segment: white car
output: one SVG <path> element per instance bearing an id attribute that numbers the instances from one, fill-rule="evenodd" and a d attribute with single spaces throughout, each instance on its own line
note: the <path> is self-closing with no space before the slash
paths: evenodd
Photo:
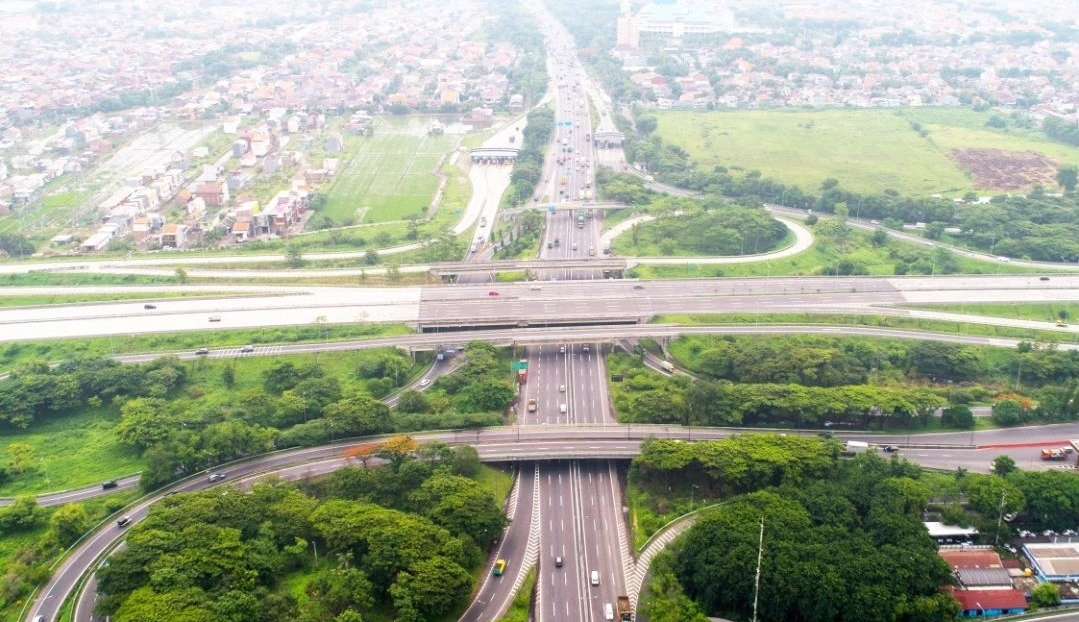
<path id="1" fill-rule="evenodd" d="M 590 574 L 590 582 L 592 586 L 598 586 L 600 582 L 599 578 L 599 574 L 597 570 L 592 570 Z"/>
<path id="2" fill-rule="evenodd" d="M 559 387 L 559 392 L 563 393 L 566 392 L 566 386 L 565 384 L 561 384 Z"/>
<path id="3" fill-rule="evenodd" d="M 559 410 L 560 414 L 566 414 L 568 410 L 568 408 L 567 404 L 563 403 L 559 405 Z"/>

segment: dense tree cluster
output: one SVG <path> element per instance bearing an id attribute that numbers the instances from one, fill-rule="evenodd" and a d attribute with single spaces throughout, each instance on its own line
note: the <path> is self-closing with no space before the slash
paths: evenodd
<path id="1" fill-rule="evenodd" d="M 523 140 L 511 178 L 511 184 L 507 195 L 514 204 L 522 203 L 531 197 L 543 174 L 544 155 L 554 130 L 555 116 L 550 107 L 542 107 L 531 111 L 527 116 L 527 124 L 523 131 Z"/>
<path id="2" fill-rule="evenodd" d="M 9 377 L 0 382 L 0 426 L 25 428 L 35 421 L 93 403 L 98 405 L 120 399 L 143 396 L 164 398 L 183 386 L 186 381 L 186 369 L 178 360 L 165 358 L 150 363 L 138 365 L 121 365 L 108 359 L 82 359 L 63 363 L 53 369 L 44 363 L 31 363 L 14 370 Z"/>
<path id="3" fill-rule="evenodd" d="M 412 449 L 382 468 L 343 470 L 313 487 L 314 496 L 286 484 L 261 484 L 249 494 L 228 490 L 170 497 L 155 506 L 149 517 L 130 532 L 126 544 L 99 573 L 99 611 L 121 622 L 184 620 L 351 622 L 391 607 L 396 620 L 416 622 L 443 618 L 467 602 L 473 582 L 469 571 L 483 559 L 477 536 L 485 547 L 502 525 L 502 514 L 494 497 L 462 474 L 475 468 L 476 458 L 445 447 L 418 449 L 404 441 L 401 446 Z M 302 594 L 281 588 L 282 577 L 301 576 Z"/>
<path id="4" fill-rule="evenodd" d="M 467 364 L 453 374 L 440 377 L 429 392 L 428 405 L 437 413 L 447 402 L 455 410 L 462 413 L 503 412 L 516 399 L 516 391 L 509 375 L 509 363 L 499 358 L 497 349 L 489 344 L 478 342 L 467 345 L 466 350 Z"/>
<path id="5" fill-rule="evenodd" d="M 702 255 L 742 255 L 768 251 L 777 247 L 787 234 L 787 228 L 762 209 L 736 206 L 728 204 L 717 205 L 713 202 L 696 209 L 687 207 L 676 215 L 669 212 L 643 227 L 644 231 L 639 238 L 659 245 L 661 253 L 672 254 L 678 246 Z"/>
<path id="6" fill-rule="evenodd" d="M 939 590 L 952 579 L 920 520 L 933 490 L 916 466 L 897 460 L 885 460 L 873 454 L 840 461 L 838 443 L 819 439 L 757 435 L 693 444 L 664 441 L 647 442 L 632 467 L 634 479 L 656 489 L 693 487 L 702 495 L 726 500 L 705 511 L 700 520 L 653 567 L 654 581 L 640 608 L 658 621 L 701 620 L 703 614 L 740 618 L 751 612 L 761 521 L 765 524 L 760 589 L 760 619 L 814 621 L 881 619 L 924 622 L 952 620 L 957 612 L 955 602 Z"/>

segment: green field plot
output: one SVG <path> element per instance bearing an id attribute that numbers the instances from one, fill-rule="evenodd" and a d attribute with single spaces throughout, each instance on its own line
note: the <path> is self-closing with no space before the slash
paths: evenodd
<path id="1" fill-rule="evenodd" d="M 947 305 L 929 305 L 916 307 L 925 310 L 1027 320 L 1049 322 L 1065 321 L 1069 323 L 1079 317 L 1079 303 L 1029 303 L 1027 304 L 969 304 Z"/>
<path id="2" fill-rule="evenodd" d="M 452 136 L 427 136 L 424 130 L 427 124 L 413 118 L 409 123 L 399 122 L 385 123 L 377 127 L 372 137 L 347 135 L 340 173 L 327 192 L 327 203 L 323 213 L 338 224 L 400 220 L 425 213 L 438 187 L 438 179 L 435 173 L 439 160 L 454 147 L 456 138 Z"/>
<path id="3" fill-rule="evenodd" d="M 1003 189 L 997 182 L 1035 182 L 1055 173 L 1056 163 L 1079 163 L 1079 150 L 1055 143 L 1033 130 L 1017 128 L 991 129 L 985 125 L 991 113 L 960 109 L 873 109 L 865 110 L 699 112 L 657 112 L 659 135 L 668 143 L 681 146 L 707 170 L 716 165 L 762 171 L 763 175 L 816 192 L 824 179 L 835 177 L 843 188 L 857 192 L 879 192 L 888 189 L 915 196 L 938 194 L 957 195 L 970 191 Z M 1023 178 L 1001 179 L 1001 170 L 1009 170 L 1008 154 L 1019 156 L 1033 152 L 1045 158 L 1022 172 Z M 975 164 L 961 166 L 956 158 L 957 150 L 982 150 Z"/>

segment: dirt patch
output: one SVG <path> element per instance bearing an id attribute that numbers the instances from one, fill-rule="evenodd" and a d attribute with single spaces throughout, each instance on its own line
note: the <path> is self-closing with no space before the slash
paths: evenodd
<path id="1" fill-rule="evenodd" d="M 972 176 L 976 187 L 997 190 L 1022 190 L 1038 184 L 1052 188 L 1056 183 L 1057 162 L 1037 152 L 1020 152 L 995 149 L 964 149 L 952 151 L 952 155 L 963 171 Z"/>

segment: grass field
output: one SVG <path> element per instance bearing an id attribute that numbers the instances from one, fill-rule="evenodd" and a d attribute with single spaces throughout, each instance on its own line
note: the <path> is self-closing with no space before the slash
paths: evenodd
<path id="1" fill-rule="evenodd" d="M 1036 321 L 1055 322 L 1061 317 L 1066 318 L 1070 322 L 1075 318 L 1079 317 L 1079 303 L 1021 303 L 1019 304 L 971 304 L 949 305 L 930 305 L 916 307 L 924 310 L 978 315 Z"/>
<path id="2" fill-rule="evenodd" d="M 427 136 L 426 131 L 430 121 L 419 116 L 405 119 L 388 119 L 379 124 L 371 137 L 349 135 L 345 137 L 345 151 L 342 155 L 342 168 L 327 192 L 327 203 L 323 213 L 338 223 L 380 222 L 405 219 L 410 216 L 425 213 L 439 184 L 434 171 L 441 157 L 452 149 L 456 141 L 454 135 Z"/>
<path id="3" fill-rule="evenodd" d="M 672 239 L 673 245 L 666 249 L 673 252 L 663 252 L 668 238 L 662 238 L 654 221 L 640 224 L 638 243 L 634 244 L 632 231 L 627 231 L 613 240 L 613 250 L 617 255 L 629 257 L 657 257 L 661 256 L 682 257 L 702 256 L 699 252 L 682 244 L 680 239 Z M 789 230 L 785 237 L 772 247 L 755 249 L 752 253 L 765 253 L 783 249 L 793 244 L 795 240 L 793 235 Z M 751 254 L 747 249 L 746 254 Z"/>
<path id="4" fill-rule="evenodd" d="M 235 294 L 216 294 L 210 293 L 176 292 L 140 293 L 116 293 L 108 294 L 100 293 L 11 296 L 0 296 L 0 308 L 6 308 L 48 305 L 128 301 L 156 300 L 181 298 L 188 299 L 208 299 L 224 297 L 235 297 Z"/>
<path id="5" fill-rule="evenodd" d="M 880 192 L 888 188 L 913 196 L 962 194 L 977 188 L 951 157 L 952 149 L 988 148 L 1012 151 L 1035 151 L 1062 163 L 1079 163 L 1079 149 L 1052 142 L 1035 131 L 1018 129 L 994 130 L 984 126 L 991 113 L 962 109 L 874 109 L 866 110 L 696 112 L 656 112 L 659 122 L 658 133 L 665 141 L 683 147 L 706 168 L 718 165 L 761 171 L 765 175 L 815 192 L 826 178 L 836 178 L 844 189 L 861 192 Z M 928 133 L 924 139 L 911 125 L 918 122 Z"/>

